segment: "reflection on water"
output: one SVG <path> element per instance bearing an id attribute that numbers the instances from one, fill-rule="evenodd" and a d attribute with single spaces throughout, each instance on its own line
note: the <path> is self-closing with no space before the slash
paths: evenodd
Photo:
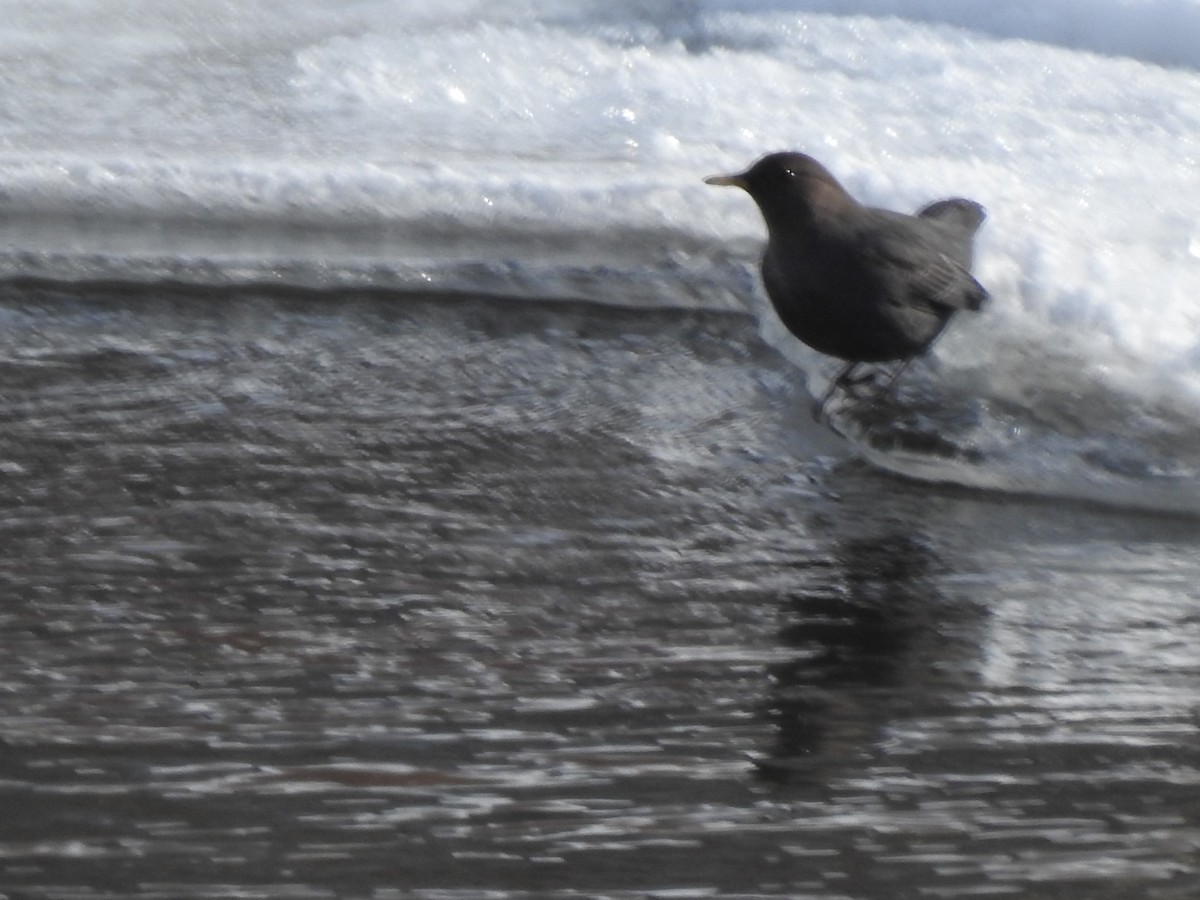
<path id="1" fill-rule="evenodd" d="M 1199 596 L 1193 526 L 930 492 L 870 474 L 813 431 L 792 376 L 742 318 L 392 297 L 61 296 L 26 291 L 0 305 L 0 525 L 11 562 L 0 571 L 0 893 L 19 898 L 166 897 L 853 897 L 1193 897 L 1200 882 L 1200 746 L 1197 742 Z"/>
<path id="2" fill-rule="evenodd" d="M 771 757 L 759 762 L 764 777 L 787 780 L 822 779 L 881 740 L 889 718 L 899 713 L 897 699 L 920 692 L 938 663 L 937 657 L 917 653 L 936 635 L 949 605 L 939 611 L 935 582 L 927 576 L 938 561 L 924 544 L 902 533 L 875 538 L 851 539 L 835 546 L 824 578 L 814 578 L 804 591 L 787 598 L 786 622 L 779 635 L 782 645 L 795 648 L 796 657 L 769 667 L 775 683 L 769 715 L 778 728 L 778 742 Z"/>

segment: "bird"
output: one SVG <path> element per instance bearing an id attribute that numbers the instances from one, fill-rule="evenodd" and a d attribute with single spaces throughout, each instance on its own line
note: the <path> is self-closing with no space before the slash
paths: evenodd
<path id="1" fill-rule="evenodd" d="M 980 311 L 990 295 L 971 273 L 974 237 L 986 218 L 985 208 L 970 199 L 954 198 L 931 202 L 912 215 L 868 206 L 857 201 L 820 162 L 805 153 L 788 151 L 767 154 L 741 173 L 706 177 L 706 184 L 742 188 L 755 200 L 769 231 L 761 262 L 761 277 L 772 306 L 789 332 L 809 347 L 846 362 L 814 409 L 814 417 L 821 421 L 829 401 L 840 388 L 850 394 L 863 380 L 854 375 L 860 364 L 901 362 L 886 388 L 890 389 L 909 364 L 926 352 L 957 311 Z"/>

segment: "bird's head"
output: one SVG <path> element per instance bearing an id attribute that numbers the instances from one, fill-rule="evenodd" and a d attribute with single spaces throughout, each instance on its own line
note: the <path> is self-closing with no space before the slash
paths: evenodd
<path id="1" fill-rule="evenodd" d="M 742 173 L 706 177 L 705 182 L 712 185 L 739 187 L 749 193 L 759 207 L 770 228 L 796 227 L 819 216 L 833 214 L 857 204 L 826 168 L 810 156 L 797 152 L 779 152 L 764 156 Z"/>

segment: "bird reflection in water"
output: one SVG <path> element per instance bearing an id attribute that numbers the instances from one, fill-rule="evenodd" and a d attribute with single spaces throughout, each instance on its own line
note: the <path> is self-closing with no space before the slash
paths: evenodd
<path id="1" fill-rule="evenodd" d="M 880 538 L 851 540 L 839 545 L 826 570 L 817 572 L 812 586 L 787 598 L 780 641 L 797 651 L 794 659 L 771 667 L 772 689 L 766 712 L 776 731 L 775 747 L 755 763 L 764 778 L 780 781 L 804 780 L 872 751 L 886 723 L 921 695 L 921 688 L 936 668 L 940 616 L 945 605 L 934 588 L 932 576 L 941 563 L 924 543 L 908 535 L 890 535 Z"/>

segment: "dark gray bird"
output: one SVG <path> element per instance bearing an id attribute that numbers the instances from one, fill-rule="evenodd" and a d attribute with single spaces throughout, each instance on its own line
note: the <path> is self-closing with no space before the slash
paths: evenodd
<path id="1" fill-rule="evenodd" d="M 740 187 L 749 193 L 760 209 L 769 233 L 762 261 L 762 277 L 768 295 L 780 319 L 793 335 L 817 351 L 847 361 L 814 411 L 818 419 L 837 388 L 853 389 L 855 369 L 862 363 L 902 361 L 892 383 L 912 360 L 926 351 L 958 310 L 979 310 L 989 295 L 970 273 L 973 237 L 985 219 L 984 209 L 973 201 L 956 198 L 933 202 L 912 215 L 864 206 L 854 199 L 820 162 L 800 152 L 770 153 L 740 174 L 709 177 L 708 184 Z"/>

